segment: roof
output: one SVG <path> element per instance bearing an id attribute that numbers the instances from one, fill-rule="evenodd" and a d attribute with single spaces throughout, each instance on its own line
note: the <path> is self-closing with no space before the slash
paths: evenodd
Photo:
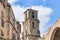
<path id="1" fill-rule="evenodd" d="M 23 13 L 25 13 L 29 10 L 35 11 L 38 12 L 37 10 L 29 9 L 28 9 Z"/>

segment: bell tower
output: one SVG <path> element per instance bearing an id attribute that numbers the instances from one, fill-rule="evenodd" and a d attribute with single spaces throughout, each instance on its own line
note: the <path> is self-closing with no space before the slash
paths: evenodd
<path id="1" fill-rule="evenodd" d="M 39 23 L 40 21 L 38 19 L 38 14 L 37 13 L 38 11 L 30 9 L 28 9 L 24 12 L 24 16 L 23 29 L 23 35 L 22 39 L 25 40 L 38 40 L 38 39 L 40 36 L 39 27 Z"/>

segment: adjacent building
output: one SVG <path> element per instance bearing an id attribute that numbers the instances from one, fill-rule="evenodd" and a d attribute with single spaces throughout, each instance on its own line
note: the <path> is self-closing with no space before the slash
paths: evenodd
<path id="1" fill-rule="evenodd" d="M 60 40 L 60 19 L 58 19 L 49 30 L 45 33 L 45 37 L 44 40 Z"/>
<path id="2" fill-rule="evenodd" d="M 48 29 L 48 30 L 44 35 L 44 37 L 40 37 L 39 24 L 40 20 L 39 22 L 38 15 L 37 11 L 38 13 L 38 11 L 31 9 L 27 9 L 24 13 L 24 17 L 23 26 L 22 39 L 23 40 L 60 40 L 60 19 L 59 19 L 54 23 L 52 27 Z"/>
<path id="3" fill-rule="evenodd" d="M 20 40 L 20 38 L 21 26 L 19 22 L 17 21 L 16 20 L 12 9 L 10 3 L 8 3 L 8 0 L 0 0 L 0 40 Z"/>

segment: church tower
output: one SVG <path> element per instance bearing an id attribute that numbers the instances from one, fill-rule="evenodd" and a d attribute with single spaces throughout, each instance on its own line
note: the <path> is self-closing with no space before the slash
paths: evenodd
<path id="1" fill-rule="evenodd" d="M 24 13 L 24 18 L 23 27 L 22 40 L 38 40 L 39 36 L 40 38 L 39 26 L 38 14 L 37 13 L 38 11 L 30 9 L 27 9 Z"/>

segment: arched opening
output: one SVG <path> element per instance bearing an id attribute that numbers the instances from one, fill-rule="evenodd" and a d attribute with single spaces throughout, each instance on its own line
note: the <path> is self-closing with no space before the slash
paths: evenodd
<path id="1" fill-rule="evenodd" d="M 51 39 L 49 40 L 60 40 L 60 28 L 58 27 L 56 27 L 53 31 L 51 37 Z"/>
<path id="2" fill-rule="evenodd" d="M 53 40 L 60 40 L 60 28 L 58 28 L 55 33 Z"/>

